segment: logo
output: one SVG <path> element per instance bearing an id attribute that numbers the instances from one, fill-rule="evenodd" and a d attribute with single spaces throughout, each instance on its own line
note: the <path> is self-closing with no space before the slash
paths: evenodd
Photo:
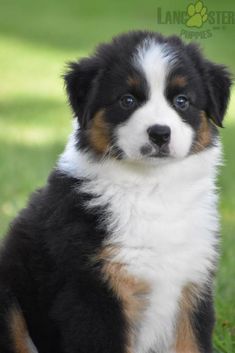
<path id="1" fill-rule="evenodd" d="M 230 26 L 235 24 L 235 11 L 217 11 L 209 10 L 204 2 L 200 0 L 197 0 L 193 3 L 189 3 L 186 8 L 181 10 L 175 11 L 165 11 L 161 8 L 157 8 L 157 23 L 160 24 L 169 25 L 173 24 L 182 25 L 180 35 L 186 39 L 206 39 L 212 36 L 215 30 L 222 30 L 226 28 L 226 26 Z"/>
<path id="2" fill-rule="evenodd" d="M 206 21 L 208 20 L 207 9 L 201 1 L 199 1 L 194 5 L 195 4 L 190 4 L 187 9 L 187 13 L 189 17 L 189 18 L 186 23 L 186 26 L 189 27 L 194 27 L 201 28 Z"/>

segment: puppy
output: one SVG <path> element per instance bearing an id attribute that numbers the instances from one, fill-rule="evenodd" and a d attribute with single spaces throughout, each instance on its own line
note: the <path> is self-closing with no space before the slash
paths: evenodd
<path id="1" fill-rule="evenodd" d="M 212 353 L 213 307 L 213 281 L 217 260 L 219 222 L 217 209 L 216 176 L 221 159 L 221 147 L 217 127 L 221 127 L 228 102 L 231 80 L 227 69 L 204 59 L 196 45 L 183 43 L 178 37 L 164 37 L 157 33 L 139 31 L 117 36 L 111 43 L 100 45 L 92 56 L 70 64 L 65 79 L 68 96 L 74 115 L 74 129 L 67 145 L 45 187 L 35 192 L 28 205 L 13 222 L 2 247 L 0 261 L 0 353 Z"/>

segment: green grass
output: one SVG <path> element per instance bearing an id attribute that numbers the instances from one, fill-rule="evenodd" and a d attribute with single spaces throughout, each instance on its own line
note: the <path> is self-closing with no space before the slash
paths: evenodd
<path id="1" fill-rule="evenodd" d="M 136 28 L 157 30 L 167 34 L 179 33 L 184 25 L 158 25 L 156 21 L 156 10 L 159 5 L 164 10 L 183 10 L 188 6 L 189 1 L 179 1 L 173 7 L 171 0 L 158 1 L 154 0 L 129 2 L 125 0 L 114 1 L 102 0 L 98 2 L 71 0 L 66 1 L 54 0 L 35 1 L 31 0 L 12 1 L 2 0 L 0 15 L 0 169 L 0 223 L 2 236 L 6 231 L 8 224 L 20 208 L 24 206 L 29 195 L 34 189 L 44 184 L 48 174 L 62 150 L 70 130 L 71 116 L 65 97 L 61 75 L 64 69 L 64 63 L 76 57 L 87 55 L 98 42 L 110 39 L 116 33 Z M 216 302 L 217 322 L 214 340 L 216 350 L 221 353 L 235 353 L 235 259 L 234 255 L 235 209 L 235 185 L 234 181 L 235 169 L 234 155 L 235 149 L 235 124 L 233 120 L 235 115 L 235 94 L 233 94 L 226 120 L 225 128 L 222 132 L 226 163 L 222 170 L 219 180 L 221 199 L 220 205 L 222 225 L 221 259 L 216 288 Z M 208 57 L 215 61 L 228 65 L 231 71 L 235 73 L 234 53 L 234 26 L 213 30 L 212 38 L 199 41 Z M 209 10 L 234 10 L 235 4 L 228 0 L 221 2 L 205 1 Z"/>

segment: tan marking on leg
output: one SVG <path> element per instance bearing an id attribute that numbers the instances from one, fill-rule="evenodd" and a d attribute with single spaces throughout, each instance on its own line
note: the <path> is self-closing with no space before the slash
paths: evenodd
<path id="1" fill-rule="evenodd" d="M 170 86 L 174 87 L 178 86 L 179 87 L 185 87 L 187 84 L 187 78 L 184 76 L 178 75 L 174 77 L 173 77 L 169 84 Z"/>
<path id="2" fill-rule="evenodd" d="M 9 316 L 9 326 L 12 339 L 13 340 L 14 350 L 15 353 L 32 353 L 32 352 L 29 346 L 29 335 L 24 318 L 22 312 L 17 308 L 15 307 L 11 309 Z"/>
<path id="3" fill-rule="evenodd" d="M 207 118 L 205 112 L 202 111 L 200 114 L 200 125 L 198 130 L 196 134 L 196 137 L 193 148 L 193 152 L 197 153 L 203 150 L 211 144 L 212 140 L 212 134 L 211 127 L 210 123 Z"/>
<path id="4" fill-rule="evenodd" d="M 129 327 L 128 332 L 126 352 L 124 353 L 132 353 L 132 343 L 134 335 L 135 327 L 140 319 L 141 315 L 146 307 L 148 302 L 147 298 L 150 291 L 150 287 L 147 283 L 142 280 L 135 277 L 129 274 L 126 269 L 124 264 L 115 260 L 115 255 L 118 254 L 119 250 L 118 248 L 111 246 L 106 246 L 98 256 L 99 259 L 103 261 L 102 272 L 105 280 L 113 291 L 122 304 L 124 313 Z"/>
<path id="5" fill-rule="evenodd" d="M 192 326 L 191 319 L 194 308 L 196 307 L 198 298 L 200 294 L 198 289 L 195 285 L 191 285 L 183 289 L 180 305 L 180 309 L 177 323 L 176 334 L 176 342 L 175 349 L 176 353 L 200 353 L 200 350 L 197 344 L 196 340 L 195 333 Z"/>
<path id="6" fill-rule="evenodd" d="M 91 145 L 98 153 L 102 153 L 102 154 L 106 152 L 110 143 L 110 139 L 108 126 L 106 120 L 105 122 L 104 114 L 105 114 L 104 110 L 99 110 L 95 115 L 93 119 L 91 120 L 91 124 L 88 130 L 88 138 Z"/>

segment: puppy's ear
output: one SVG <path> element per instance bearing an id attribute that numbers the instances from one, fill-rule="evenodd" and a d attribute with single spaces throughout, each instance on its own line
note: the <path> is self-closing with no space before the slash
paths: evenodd
<path id="1" fill-rule="evenodd" d="M 223 127 L 223 124 L 222 124 L 229 100 L 230 94 L 230 88 L 232 83 L 231 76 L 227 68 L 221 65 L 218 65 L 204 59 L 200 49 L 196 43 L 190 43 L 186 48 L 187 52 L 191 58 L 196 68 L 201 75 L 206 91 L 206 99 L 207 97 L 206 110 L 207 115 L 218 127 Z"/>
<path id="2" fill-rule="evenodd" d="M 209 118 L 219 127 L 223 127 L 223 119 L 228 105 L 230 94 L 230 88 L 232 83 L 230 75 L 228 71 L 224 66 L 215 64 L 206 60 L 205 65 L 205 83 L 207 91 L 207 105 L 206 112 Z"/>
<path id="3" fill-rule="evenodd" d="M 72 62 L 68 64 L 68 69 L 64 76 L 65 83 L 68 96 L 70 104 L 73 110 L 75 115 L 78 119 L 81 128 L 85 128 L 89 117 L 88 107 L 94 86 L 95 80 L 99 72 L 100 66 L 96 58 L 86 58 L 76 62 Z"/>

